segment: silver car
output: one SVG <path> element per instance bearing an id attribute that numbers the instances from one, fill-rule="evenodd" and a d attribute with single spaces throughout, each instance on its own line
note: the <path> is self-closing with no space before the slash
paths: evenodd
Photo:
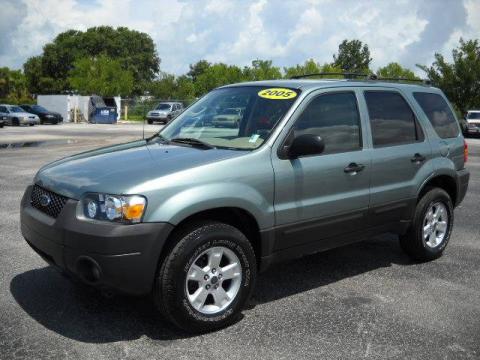
<path id="1" fill-rule="evenodd" d="M 0 104 L 0 118 L 5 118 L 5 124 L 13 126 L 28 125 L 32 126 L 40 124 L 40 120 L 38 116 L 34 114 L 28 113 L 18 106 L 12 105 Z"/>
<path id="2" fill-rule="evenodd" d="M 178 102 L 160 102 L 154 110 L 148 112 L 146 118 L 148 123 L 151 124 L 157 122 L 166 124 L 180 114 L 183 110 L 183 104 Z"/>

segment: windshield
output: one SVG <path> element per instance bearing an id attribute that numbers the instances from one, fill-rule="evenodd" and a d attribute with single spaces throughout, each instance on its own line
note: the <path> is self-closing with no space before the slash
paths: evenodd
<path id="1" fill-rule="evenodd" d="M 159 104 L 156 108 L 156 110 L 169 110 L 171 107 L 171 105 L 169 104 Z"/>
<path id="2" fill-rule="evenodd" d="M 9 110 L 12 112 L 25 112 L 25 110 L 17 106 L 12 106 L 8 108 L 10 109 Z"/>
<path id="3" fill-rule="evenodd" d="M 178 138 L 196 139 L 214 147 L 247 150 L 257 149 L 268 137 L 277 123 L 282 119 L 295 101 L 300 91 L 291 89 L 279 88 L 272 89 L 256 86 L 241 86 L 218 89 L 210 92 L 190 107 L 160 132 L 162 138 L 168 141 Z M 217 121 L 213 121 L 215 116 L 222 114 L 229 113 L 232 109 L 236 109 L 233 113 L 238 116 L 223 127 Z"/>
<path id="4" fill-rule="evenodd" d="M 48 112 L 48 110 L 41 106 L 37 105 L 32 105 L 31 108 L 36 111 L 43 112 Z"/>
<path id="5" fill-rule="evenodd" d="M 480 112 L 472 112 L 467 114 L 467 119 L 480 119 Z"/>

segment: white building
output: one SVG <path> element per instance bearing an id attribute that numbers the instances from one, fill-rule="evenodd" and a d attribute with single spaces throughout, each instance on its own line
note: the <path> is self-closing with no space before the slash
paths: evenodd
<path id="1" fill-rule="evenodd" d="M 38 95 L 37 100 L 37 104 L 51 111 L 57 112 L 61 114 L 65 122 L 74 122 L 74 110 L 76 107 L 81 115 L 76 121 L 81 121 L 82 118 L 89 122 L 89 106 L 90 96 L 70 95 Z M 117 121 L 120 119 L 121 99 L 118 95 L 117 97 L 113 97 L 117 110 Z"/>

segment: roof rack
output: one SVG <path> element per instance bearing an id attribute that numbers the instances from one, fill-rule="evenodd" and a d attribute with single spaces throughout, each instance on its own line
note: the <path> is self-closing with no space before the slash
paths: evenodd
<path id="1" fill-rule="evenodd" d="M 320 73 L 315 73 L 292 76 L 291 79 L 298 79 L 317 76 L 338 76 L 340 75 L 347 79 L 350 78 L 355 78 L 362 77 L 367 80 L 378 81 L 396 81 L 415 82 L 419 82 L 425 85 L 429 86 L 431 85 L 431 81 L 427 79 L 420 79 L 398 78 L 385 78 L 379 77 L 375 74 L 352 73 L 344 72 L 322 72 Z"/>
<path id="2" fill-rule="evenodd" d="M 365 77 L 365 78 L 369 77 L 369 74 L 356 73 L 340 72 L 321 72 L 319 73 L 315 73 L 307 74 L 292 76 L 291 79 L 299 79 L 308 77 L 319 76 L 328 76 L 333 75 L 338 76 L 340 75 L 346 77 L 344 78 L 357 77 Z"/>

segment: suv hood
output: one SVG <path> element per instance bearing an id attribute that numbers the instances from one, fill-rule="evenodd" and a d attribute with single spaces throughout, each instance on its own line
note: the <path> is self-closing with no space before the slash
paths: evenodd
<path id="1" fill-rule="evenodd" d="M 34 182 L 39 185 L 52 191 L 73 199 L 80 199 L 83 194 L 89 192 L 97 192 L 111 194 L 129 194 L 129 189 L 136 188 L 143 183 L 154 179 L 180 171 L 220 160 L 241 156 L 244 152 L 240 151 L 217 149 L 203 150 L 186 146 L 168 145 L 155 142 L 148 143 L 145 139 L 134 142 L 112 146 L 90 151 L 62 159 L 49 164 L 40 169 L 35 178 Z"/>

